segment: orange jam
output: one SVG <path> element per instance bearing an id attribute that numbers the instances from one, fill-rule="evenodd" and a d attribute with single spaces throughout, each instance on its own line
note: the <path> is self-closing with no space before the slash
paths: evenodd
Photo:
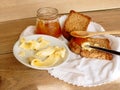
<path id="1" fill-rule="evenodd" d="M 43 34 L 50 35 L 55 37 L 59 37 L 60 36 L 62 32 L 61 33 L 61 29 L 58 19 L 58 10 L 55 8 L 47 7 L 42 8 L 38 9 L 37 14 L 36 29 L 35 33 L 38 34 Z"/>
<path id="2" fill-rule="evenodd" d="M 88 40 L 86 39 L 88 38 L 73 38 L 73 41 L 79 45 L 80 45 Z"/>
<path id="3" fill-rule="evenodd" d="M 50 35 L 55 37 L 59 37 L 61 34 L 61 28 L 59 23 L 58 20 L 37 20 L 37 24 L 36 22 L 37 26 L 36 24 L 36 29 L 35 33 L 38 34 L 45 34 Z"/>

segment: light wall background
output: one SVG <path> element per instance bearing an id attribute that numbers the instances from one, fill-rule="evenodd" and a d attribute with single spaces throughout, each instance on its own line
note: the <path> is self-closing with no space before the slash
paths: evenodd
<path id="1" fill-rule="evenodd" d="M 87 11 L 102 10 L 109 9 L 120 8 L 120 0 L 0 0 L 0 22 L 11 20 L 20 19 L 25 18 L 34 17 L 36 16 L 36 12 L 38 8 L 43 7 L 54 7 L 58 9 L 59 11 L 59 13 L 68 13 L 71 9 L 75 10 L 79 12 Z"/>

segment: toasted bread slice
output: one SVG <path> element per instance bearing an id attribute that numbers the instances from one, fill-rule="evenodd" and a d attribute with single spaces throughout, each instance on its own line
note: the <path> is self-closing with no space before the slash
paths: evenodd
<path id="1" fill-rule="evenodd" d="M 70 32 L 74 30 L 81 30 L 79 31 L 83 30 L 81 31 L 86 31 L 89 23 L 90 23 L 91 19 L 90 17 L 80 13 L 76 12 L 72 10 L 71 10 L 68 16 L 68 17 L 65 22 L 64 29 L 66 32 Z"/>
<path id="2" fill-rule="evenodd" d="M 82 31 L 80 30 L 86 31 L 89 24 L 91 20 L 92 19 L 88 16 L 82 14 L 74 11 L 72 9 L 69 14 L 67 19 L 65 21 L 64 27 L 62 31 L 63 35 L 66 39 L 70 40 L 72 36 L 70 34 L 71 31 L 77 30 L 80 31 L 78 30 Z"/>
<path id="3" fill-rule="evenodd" d="M 80 38 L 75 38 L 71 40 L 69 46 L 72 51 L 78 54 L 79 54 L 84 57 L 91 58 L 104 59 L 108 60 L 112 60 L 113 57 L 112 54 L 104 52 L 104 51 L 97 50 L 95 49 L 83 47 L 85 46 L 82 44 L 88 44 L 92 46 L 96 46 L 108 49 L 111 49 L 109 40 L 108 39 L 94 38 L 84 38 L 86 39 Z"/>

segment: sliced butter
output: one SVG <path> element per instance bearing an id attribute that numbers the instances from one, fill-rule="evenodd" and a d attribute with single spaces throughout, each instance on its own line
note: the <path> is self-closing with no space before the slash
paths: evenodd
<path id="1" fill-rule="evenodd" d="M 51 55 L 46 59 L 43 61 L 39 59 L 33 59 L 31 63 L 32 66 L 42 67 L 45 66 L 43 67 L 47 66 L 51 66 L 55 64 L 59 59 L 59 57 L 58 57 L 53 54 Z"/>

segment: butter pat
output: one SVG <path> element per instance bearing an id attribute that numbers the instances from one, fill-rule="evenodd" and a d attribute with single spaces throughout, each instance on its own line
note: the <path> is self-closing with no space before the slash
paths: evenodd
<path id="1" fill-rule="evenodd" d="M 35 55 L 41 57 L 46 57 L 54 53 L 55 52 L 55 48 L 51 46 L 48 47 L 37 52 Z"/>
<path id="2" fill-rule="evenodd" d="M 88 42 L 85 42 L 81 45 L 82 49 L 90 51 L 93 49 L 88 46 L 92 45 Z"/>

